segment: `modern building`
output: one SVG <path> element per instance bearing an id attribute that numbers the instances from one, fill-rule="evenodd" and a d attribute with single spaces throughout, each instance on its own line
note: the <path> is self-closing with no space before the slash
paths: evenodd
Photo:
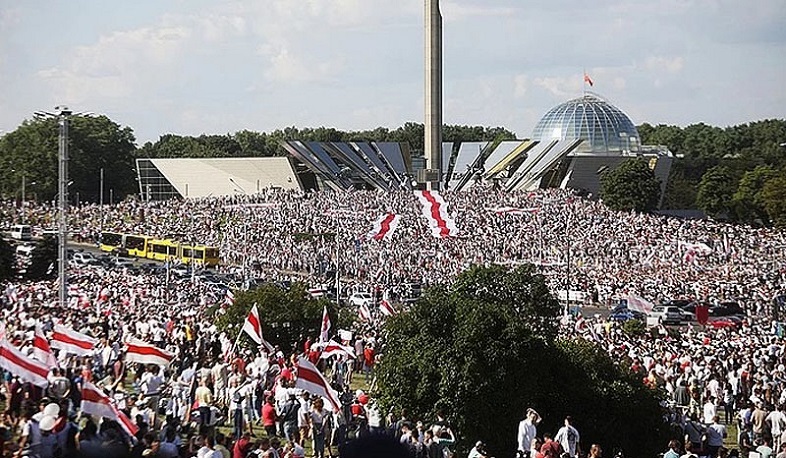
<path id="1" fill-rule="evenodd" d="M 253 194 L 267 188 L 298 189 L 304 188 L 291 160 L 286 157 L 271 157 L 265 158 L 249 157 L 247 158 L 178 158 L 156 159 L 137 159 L 136 164 L 139 194 L 143 200 L 166 200 L 174 198 L 197 198 L 202 197 Z"/>

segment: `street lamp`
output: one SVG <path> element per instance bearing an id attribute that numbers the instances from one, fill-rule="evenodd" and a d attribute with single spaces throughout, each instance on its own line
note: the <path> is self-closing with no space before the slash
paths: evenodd
<path id="1" fill-rule="evenodd" d="M 48 118 L 59 119 L 58 165 L 58 209 L 59 213 L 58 222 L 58 266 L 59 292 L 58 297 L 60 306 L 65 308 L 67 300 L 67 241 L 68 175 L 68 137 L 69 119 L 74 113 L 65 106 L 56 106 L 55 113 L 45 112 L 36 112 L 35 116 L 41 118 Z"/>

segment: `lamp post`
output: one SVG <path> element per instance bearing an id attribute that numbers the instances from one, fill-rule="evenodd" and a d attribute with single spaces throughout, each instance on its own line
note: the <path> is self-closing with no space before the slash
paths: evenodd
<path id="1" fill-rule="evenodd" d="M 68 179 L 68 149 L 69 119 L 74 113 L 65 106 L 55 107 L 56 113 L 42 112 L 35 113 L 38 117 L 59 119 L 58 166 L 58 209 L 59 213 L 58 222 L 58 270 L 59 290 L 58 298 L 60 307 L 65 307 L 67 300 L 67 239 Z"/>
<path id="2" fill-rule="evenodd" d="M 247 281 L 248 243 L 248 235 L 249 230 L 248 221 L 248 217 L 244 214 L 244 220 L 243 224 L 244 228 L 244 233 L 243 240 L 244 244 L 243 248 L 242 271 L 241 273 L 242 277 L 242 285 L 244 290 L 246 289 Z M 235 181 L 232 177 L 229 177 L 229 181 L 235 186 L 234 192 L 238 193 L 242 193 L 242 195 L 247 196 L 245 189 L 237 183 Z"/>

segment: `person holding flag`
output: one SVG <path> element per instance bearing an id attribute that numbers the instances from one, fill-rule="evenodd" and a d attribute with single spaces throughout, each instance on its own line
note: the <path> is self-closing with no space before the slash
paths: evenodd
<path id="1" fill-rule="evenodd" d="M 323 314 L 321 323 L 320 338 L 320 342 L 329 342 L 329 331 L 331 328 L 331 323 L 327 308 L 325 305 L 323 309 Z"/>

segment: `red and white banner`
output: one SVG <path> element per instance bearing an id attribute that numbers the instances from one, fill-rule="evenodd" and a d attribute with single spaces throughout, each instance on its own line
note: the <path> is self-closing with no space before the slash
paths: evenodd
<path id="1" fill-rule="evenodd" d="M 34 332 L 33 345 L 33 357 L 39 361 L 47 365 L 50 369 L 58 367 L 57 361 L 43 332 L 40 324 L 36 324 Z"/>
<path id="2" fill-rule="evenodd" d="M 138 431 L 138 427 L 122 412 L 113 404 L 110 398 L 94 385 L 88 381 L 84 381 L 81 393 L 81 401 L 80 408 L 83 413 L 106 418 L 117 422 L 129 436 L 133 438 Z"/>
<path id="3" fill-rule="evenodd" d="M 486 209 L 499 215 L 516 215 L 535 214 L 539 212 L 539 208 L 536 207 L 530 208 L 504 207 L 498 207 L 494 208 L 488 208 Z"/>
<path id="4" fill-rule="evenodd" d="M 400 220 L 400 216 L 393 213 L 387 213 L 376 220 L 372 230 L 366 234 L 366 238 L 370 240 L 389 240 L 395 232 L 398 226 Z"/>
<path id="5" fill-rule="evenodd" d="M 61 325 L 55 325 L 52 337 L 51 346 L 64 352 L 80 356 L 92 355 L 97 340 L 93 338 L 70 329 Z"/>
<path id="6" fill-rule="evenodd" d="M 48 385 L 47 377 L 50 369 L 43 363 L 34 359 L 29 358 L 23 354 L 6 340 L 4 339 L 0 341 L 0 367 L 15 375 L 19 376 L 23 381 L 27 381 L 37 386 L 44 388 Z"/>
<path id="7" fill-rule="evenodd" d="M 419 190 L 414 192 L 422 205 L 422 214 L 426 217 L 433 236 L 441 238 L 453 237 L 457 236 L 459 232 L 453 219 L 449 214 L 447 210 L 447 205 L 441 195 L 437 191 Z"/>
<path id="8" fill-rule="evenodd" d="M 632 294 L 627 296 L 627 307 L 630 311 L 634 311 L 643 313 L 648 314 L 652 311 L 653 304 L 641 297 Z"/>
<path id="9" fill-rule="evenodd" d="M 297 378 L 295 382 L 295 387 L 302 389 L 310 393 L 318 395 L 326 399 L 334 412 L 341 412 L 340 404 L 337 393 L 331 387 L 320 371 L 310 362 L 306 359 L 299 357 L 298 359 Z"/>
<path id="10" fill-rule="evenodd" d="M 320 332 L 320 342 L 327 342 L 329 339 L 329 331 L 331 327 L 331 323 L 326 306 L 324 306 L 323 310 L 323 314 L 321 327 Z"/>
<path id="11" fill-rule="evenodd" d="M 383 299 L 380 303 L 379 307 L 381 312 L 386 316 L 392 316 L 398 313 L 393 307 L 387 299 Z"/>
<path id="12" fill-rule="evenodd" d="M 168 365 L 175 356 L 171 353 L 163 350 L 134 338 L 131 338 L 126 344 L 127 351 L 125 361 L 129 363 L 153 364 L 163 366 Z"/>
<path id="13" fill-rule="evenodd" d="M 228 306 L 230 306 L 234 305 L 235 301 L 234 293 L 229 289 L 227 289 L 224 304 Z"/>
<path id="14" fill-rule="evenodd" d="M 358 312 L 361 319 L 362 320 L 367 321 L 371 321 L 371 314 L 369 309 L 366 303 L 364 301 L 359 307 Z"/>
<path id="15" fill-rule="evenodd" d="M 246 332 L 256 344 L 263 346 L 268 353 L 272 353 L 274 349 L 272 345 L 265 341 L 262 334 L 261 323 L 258 311 L 257 304 L 255 303 L 249 313 L 241 330 L 241 332 Z"/>
<path id="16" fill-rule="evenodd" d="M 322 352 L 320 357 L 326 359 L 332 356 L 339 356 L 343 355 L 354 359 L 356 356 L 353 348 L 349 346 L 342 345 L 335 341 L 331 339 L 330 341 L 321 343 L 317 343 L 311 346 L 321 350 Z"/>

